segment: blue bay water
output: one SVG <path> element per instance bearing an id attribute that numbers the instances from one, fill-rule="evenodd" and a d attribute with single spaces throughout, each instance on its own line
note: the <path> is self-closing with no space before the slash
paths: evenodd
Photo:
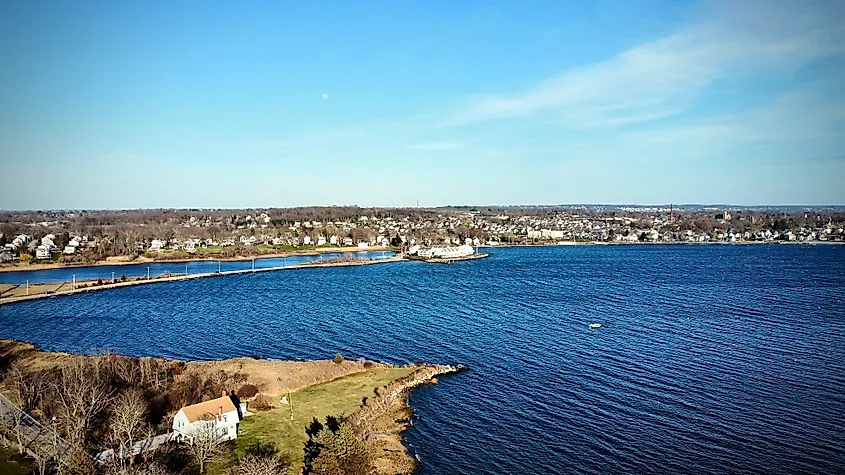
<path id="1" fill-rule="evenodd" d="M 105 349 L 136 355 L 207 359 L 246 356 L 278 358 L 329 358 L 338 352 L 349 358 L 365 357 L 399 363 L 425 361 L 468 364 L 472 369 L 418 390 L 410 397 L 417 416 L 406 435 L 410 449 L 421 457 L 421 473 L 837 473 L 845 464 L 845 246 L 784 246 L 657 245 L 651 246 L 591 246 L 491 249 L 489 258 L 449 265 L 404 262 L 374 266 L 305 269 L 141 286 L 0 306 L 0 337 L 32 341 L 47 349 L 87 352 Z M 599 330 L 588 330 L 591 321 L 603 324 Z"/>

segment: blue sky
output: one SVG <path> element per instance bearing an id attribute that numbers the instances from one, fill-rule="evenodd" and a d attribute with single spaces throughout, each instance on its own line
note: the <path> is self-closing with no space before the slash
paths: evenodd
<path id="1" fill-rule="evenodd" d="M 347 204 L 389 206 L 468 204 L 640 203 L 845 204 L 845 6 L 842 1 L 748 1 L 624 0 L 610 1 L 495 2 L 491 1 L 248 2 L 248 7 L 229 2 L 2 2 L 0 15 L 0 209 L 184 207 L 255 207 Z"/>

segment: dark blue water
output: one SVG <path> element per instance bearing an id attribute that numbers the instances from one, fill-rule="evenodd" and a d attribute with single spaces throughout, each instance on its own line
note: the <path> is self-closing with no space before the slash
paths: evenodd
<path id="1" fill-rule="evenodd" d="M 167 262 L 98 266 L 72 267 L 33 271 L 0 272 L 0 284 L 18 284 L 46 282 L 70 282 L 74 277 L 78 280 L 103 279 L 119 278 L 123 276 L 129 277 L 146 276 L 149 268 L 150 276 L 159 276 L 165 273 L 186 273 L 186 267 L 189 274 L 212 273 L 219 270 L 222 272 L 252 269 L 253 260 L 226 261 L 203 260 L 184 262 Z M 283 258 L 255 258 L 254 263 L 256 269 L 291 266 L 326 259 L 337 259 L 349 254 L 356 259 L 363 260 L 387 258 L 395 254 L 391 251 L 356 251 L 348 253 L 323 253 L 319 255 L 295 255 Z"/>
<path id="2" fill-rule="evenodd" d="M 418 417 L 406 436 L 412 450 L 422 458 L 421 473 L 841 473 L 845 464 L 845 246 L 596 246 L 494 249 L 488 259 L 445 265 L 405 262 L 385 265 L 252 274 L 127 288 L 0 307 L 0 336 L 33 341 L 49 349 L 85 351 L 108 348 L 122 353 L 183 358 L 217 358 L 251 355 L 279 358 L 329 358 L 338 352 L 396 362 L 425 361 L 467 363 L 473 370 L 441 379 L 441 384 L 420 389 L 410 397 Z M 600 330 L 588 330 L 589 322 L 603 323 Z"/>

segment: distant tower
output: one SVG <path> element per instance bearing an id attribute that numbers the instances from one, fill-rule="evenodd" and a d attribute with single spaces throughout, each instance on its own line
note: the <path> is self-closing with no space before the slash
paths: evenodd
<path id="1" fill-rule="evenodd" d="M 673 204 L 670 203 L 670 209 L 669 224 L 674 223 L 673 210 Z"/>

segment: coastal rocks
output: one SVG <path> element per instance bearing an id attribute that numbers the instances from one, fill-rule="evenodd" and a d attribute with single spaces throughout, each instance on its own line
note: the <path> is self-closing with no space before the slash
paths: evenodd
<path id="1" fill-rule="evenodd" d="M 349 418 L 358 433 L 362 434 L 372 459 L 377 474 L 408 474 L 414 471 L 417 463 L 402 443 L 401 433 L 410 426 L 413 410 L 407 405 L 407 396 L 412 389 L 424 384 L 429 384 L 437 381 L 437 376 L 460 371 L 458 367 L 447 365 L 424 365 L 406 377 L 396 381 L 387 386 L 378 389 L 373 397 L 366 398 L 360 410 Z"/>

